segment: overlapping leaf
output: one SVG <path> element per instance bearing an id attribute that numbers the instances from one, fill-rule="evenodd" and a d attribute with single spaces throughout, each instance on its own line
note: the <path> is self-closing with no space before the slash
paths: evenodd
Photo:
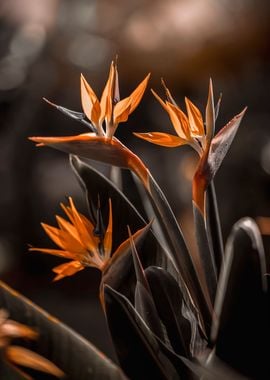
<path id="1" fill-rule="evenodd" d="M 261 237 L 258 229 L 254 221 L 248 218 L 243 218 L 234 226 L 226 246 L 225 259 L 218 286 L 217 296 L 215 304 L 215 316 L 212 329 L 212 340 L 215 345 L 216 355 L 230 366 L 250 378 L 264 378 L 269 371 L 270 367 L 268 352 L 265 348 L 269 340 L 269 311 L 267 307 L 267 294 L 266 263 Z"/>
<path id="2" fill-rule="evenodd" d="M 1 282 L 0 285 L 0 307 L 9 310 L 10 318 L 19 322 L 35 328 L 39 334 L 39 338 L 35 344 L 31 347 L 32 350 L 49 359 L 67 374 L 69 379 L 80 380 L 88 380 L 91 372 L 91 379 L 103 379 L 122 380 L 126 379 L 122 371 L 88 342 L 73 331 L 48 314 L 14 291 Z"/>

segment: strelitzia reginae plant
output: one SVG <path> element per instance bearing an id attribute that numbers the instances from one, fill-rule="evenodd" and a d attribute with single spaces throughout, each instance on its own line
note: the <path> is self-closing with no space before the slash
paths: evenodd
<path id="1" fill-rule="evenodd" d="M 269 338 L 269 296 L 266 257 L 261 236 L 255 222 L 249 218 L 243 218 L 234 225 L 224 247 L 213 180 L 232 142 L 245 113 L 245 109 L 216 133 L 215 126 L 221 99 L 215 105 L 212 82 L 210 82 L 204 121 L 200 111 L 189 99 L 185 99 L 186 113 L 182 112 L 163 81 L 166 97 L 165 101 L 153 91 L 154 95 L 168 115 L 177 135 L 158 132 L 134 133 L 137 137 L 158 145 L 174 148 L 187 144 L 198 153 L 198 162 L 192 186 L 194 226 L 199 256 L 195 259 L 187 246 L 180 227 L 165 196 L 142 160 L 115 137 L 118 124 L 125 122 L 141 101 L 149 79 L 149 74 L 128 97 L 120 100 L 117 65 L 112 61 L 107 82 L 100 101 L 86 79 L 81 75 L 81 96 L 83 113 L 70 110 L 47 101 L 64 114 L 85 125 L 90 131 L 76 136 L 60 137 L 30 137 L 39 146 L 46 145 L 68 153 L 71 167 L 85 194 L 88 206 L 88 216 L 79 212 L 71 197 L 67 206 L 61 205 L 66 217 L 56 216 L 58 227 L 42 224 L 44 230 L 58 248 L 38 248 L 31 246 L 29 250 L 58 256 L 70 260 L 53 269 L 56 274 L 54 280 L 60 280 L 87 267 L 96 267 L 101 271 L 100 297 L 120 367 L 111 362 L 86 341 L 6 286 L 1 284 L 0 305 L 16 316 L 18 322 L 28 324 L 40 330 L 40 339 L 34 349 L 56 364 L 71 379 L 211 379 L 267 379 L 270 374 L 268 355 L 265 346 Z M 82 159 L 95 160 L 117 168 L 119 181 L 113 182 L 110 176 L 106 177 Z M 136 200 L 136 206 L 129 199 L 134 199 L 137 184 L 143 188 Z M 151 212 L 144 212 L 144 206 L 149 200 L 152 206 Z M 128 175 L 129 181 L 134 180 L 132 188 L 123 186 Z M 156 234 L 156 223 L 162 233 Z"/>

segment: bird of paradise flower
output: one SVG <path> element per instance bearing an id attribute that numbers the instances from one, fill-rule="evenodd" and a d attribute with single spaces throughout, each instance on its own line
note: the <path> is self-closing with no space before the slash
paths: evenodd
<path id="1" fill-rule="evenodd" d="M 71 260 L 52 269 L 55 274 L 54 281 L 62 280 L 65 277 L 73 275 L 87 267 L 94 267 L 100 270 L 104 275 L 110 267 L 120 256 L 125 254 L 130 243 L 128 239 L 121 243 L 114 253 L 112 253 L 113 233 L 112 203 L 109 199 L 109 210 L 108 223 L 106 229 L 93 224 L 92 221 L 76 210 L 72 197 L 69 197 L 69 205 L 60 204 L 69 221 L 60 216 L 55 216 L 59 227 L 55 227 L 42 223 L 43 229 L 53 242 L 59 247 L 58 249 L 31 247 L 28 250 L 35 251 L 65 258 Z M 145 226 L 132 235 L 135 240 L 145 230 Z M 97 212 L 101 212 L 98 208 Z"/>

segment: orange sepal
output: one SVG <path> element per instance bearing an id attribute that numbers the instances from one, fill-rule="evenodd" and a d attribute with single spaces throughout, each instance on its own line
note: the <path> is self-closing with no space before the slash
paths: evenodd
<path id="1" fill-rule="evenodd" d="M 113 122 L 116 124 L 127 121 L 130 113 L 131 106 L 130 101 L 130 97 L 123 99 L 117 103 L 116 104 L 114 108 L 113 115 Z"/>
<path id="2" fill-rule="evenodd" d="M 129 97 L 130 101 L 130 109 L 129 114 L 131 114 L 136 108 L 140 102 L 147 86 L 149 79 L 151 74 L 149 73 L 145 78 L 137 87 L 131 94 Z"/>
<path id="3" fill-rule="evenodd" d="M 181 109 L 173 104 L 169 102 L 166 102 L 167 107 L 167 111 L 168 113 L 175 130 L 179 137 L 189 140 L 191 139 L 190 132 L 189 122 L 187 117 Z"/>
<path id="4" fill-rule="evenodd" d="M 105 118 L 109 121 L 110 121 L 112 116 L 113 102 L 112 104 L 113 98 L 113 93 L 114 87 L 113 89 L 116 74 L 115 65 L 114 61 L 113 63 L 112 61 L 110 68 L 108 79 L 107 81 L 101 97 L 100 104 L 101 111 L 100 118 L 100 123 L 102 123 Z"/>
<path id="5" fill-rule="evenodd" d="M 17 365 L 30 368 L 36 370 L 50 374 L 60 378 L 65 376 L 63 371 L 62 371 L 51 362 L 45 358 L 23 347 L 15 346 L 10 346 L 5 349 L 5 354 L 8 360 Z"/>
<path id="6" fill-rule="evenodd" d="M 98 125 L 101 112 L 100 104 L 96 95 L 82 74 L 81 75 L 81 101 L 83 110 L 88 119 L 95 125 Z"/>
<path id="7" fill-rule="evenodd" d="M 31 328 L 27 326 L 17 322 L 7 319 L 1 326 L 1 336 L 6 336 L 10 338 L 20 338 L 35 339 L 38 337 L 38 333 Z"/>
<path id="8" fill-rule="evenodd" d="M 188 143 L 187 140 L 183 139 L 180 137 L 165 133 L 159 132 L 150 132 L 148 133 L 132 133 L 136 136 L 142 139 L 152 143 L 158 145 L 166 147 L 176 147 L 184 145 Z"/>
<path id="9" fill-rule="evenodd" d="M 185 101 L 189 122 L 190 128 L 192 132 L 192 134 L 196 137 L 201 137 L 205 135 L 203 120 L 202 115 L 198 108 L 186 97 L 185 96 Z"/>
<path id="10" fill-rule="evenodd" d="M 64 277 L 71 276 L 80 271 L 84 269 L 84 266 L 79 262 L 81 261 L 73 261 L 59 265 L 54 268 L 53 267 L 53 272 L 57 274 L 53 280 L 54 281 L 58 281 L 64 278 Z"/>

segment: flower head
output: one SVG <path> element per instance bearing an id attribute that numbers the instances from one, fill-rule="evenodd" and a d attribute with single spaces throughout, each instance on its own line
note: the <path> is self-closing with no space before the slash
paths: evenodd
<path id="1" fill-rule="evenodd" d="M 30 247 L 29 251 L 37 251 L 65 258 L 71 260 L 67 263 L 62 264 L 52 269 L 56 274 L 54 281 L 59 280 L 67 276 L 71 276 L 87 267 L 95 267 L 103 272 L 108 268 L 113 259 L 112 254 L 112 232 L 113 227 L 112 208 L 111 200 L 109 200 L 109 213 L 107 227 L 105 228 L 101 219 L 101 215 L 97 216 L 97 221 L 95 225 L 87 218 L 82 214 L 78 212 L 71 197 L 70 197 L 68 206 L 61 204 L 62 208 L 69 220 L 56 216 L 58 227 L 55 227 L 42 223 L 42 227 L 50 238 L 60 249 L 40 248 Z M 120 255 L 122 251 L 128 244 L 128 239 L 120 245 L 113 256 Z M 99 206 L 97 212 L 100 213 Z"/>
<path id="2" fill-rule="evenodd" d="M 81 95 L 82 107 L 85 114 L 94 126 L 99 136 L 106 136 L 108 139 L 112 137 L 120 122 L 126 122 L 129 115 L 133 112 L 140 102 L 146 88 L 150 75 L 149 73 L 146 77 L 131 94 L 131 95 L 121 100 L 120 99 L 118 76 L 117 66 L 115 62 L 112 62 L 111 65 L 108 79 L 102 94 L 100 101 L 98 99 L 95 93 L 82 74 L 81 77 Z M 105 121 L 105 132 L 103 127 Z"/>
<path id="3" fill-rule="evenodd" d="M 136 173 L 142 180 L 145 185 L 148 179 L 147 169 L 140 159 L 116 138 L 114 135 L 119 123 L 127 121 L 129 115 L 133 112 L 140 102 L 146 88 L 150 75 L 149 73 L 146 77 L 128 97 L 120 100 L 117 66 L 115 62 L 112 62 L 108 79 L 100 100 L 99 100 L 91 87 L 82 74 L 81 79 L 81 93 L 82 107 L 85 115 L 91 123 L 91 132 L 86 133 L 73 136 L 47 137 L 29 137 L 30 140 L 35 142 L 39 146 L 47 145 L 65 152 L 124 168 L 128 168 Z M 74 119 L 85 123 L 84 115 L 57 105 L 45 99 L 51 105 L 65 114 Z"/>
<path id="4" fill-rule="evenodd" d="M 236 116 L 215 135 L 215 122 L 218 115 L 221 97 L 219 99 L 215 108 L 214 103 L 213 88 L 211 78 L 210 80 L 208 98 L 205 114 L 205 124 L 203 118 L 199 109 L 187 98 L 185 97 L 186 115 L 176 103 L 164 82 L 162 80 L 166 95 L 166 100 L 164 101 L 152 90 L 153 94 L 168 114 L 177 135 L 159 132 L 137 133 L 133 133 L 138 137 L 155 144 L 167 147 L 176 147 L 184 145 L 189 145 L 199 154 L 199 163 L 193 181 L 193 200 L 199 210 L 204 214 L 205 198 L 205 190 L 213 178 L 221 164 L 231 144 L 239 126 L 246 109 Z"/>

